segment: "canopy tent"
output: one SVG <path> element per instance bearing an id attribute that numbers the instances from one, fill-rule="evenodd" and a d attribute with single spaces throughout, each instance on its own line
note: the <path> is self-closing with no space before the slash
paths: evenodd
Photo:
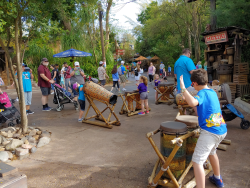
<path id="1" fill-rule="evenodd" d="M 141 56 L 136 59 L 134 60 L 137 61 L 141 61 L 146 60 L 148 59 L 142 56 Z"/>
<path id="2" fill-rule="evenodd" d="M 91 55 L 93 54 L 82 51 L 76 50 L 72 48 L 71 49 L 61 52 L 57 54 L 54 54 L 53 57 L 61 58 L 72 57 L 80 57 L 93 56 Z"/>
<path id="3" fill-rule="evenodd" d="M 148 55 L 147 59 L 151 59 L 153 57 L 149 56 Z"/>

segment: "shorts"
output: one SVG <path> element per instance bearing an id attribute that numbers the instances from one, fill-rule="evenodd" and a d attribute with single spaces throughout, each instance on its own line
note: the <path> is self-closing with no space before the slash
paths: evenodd
<path id="1" fill-rule="evenodd" d="M 149 99 L 148 98 L 148 92 L 142 92 L 140 95 L 140 99 L 143 100 Z"/>
<path id="2" fill-rule="evenodd" d="M 80 106 L 81 111 L 85 111 L 85 101 L 78 99 L 78 102 Z"/>
<path id="3" fill-rule="evenodd" d="M 101 85 L 104 86 L 106 84 L 106 80 L 104 79 L 105 80 L 100 80 Z"/>
<path id="4" fill-rule="evenodd" d="M 160 69 L 160 74 L 163 74 L 163 69 Z"/>
<path id="5" fill-rule="evenodd" d="M 121 83 L 126 83 L 126 79 L 127 80 L 125 76 L 126 75 L 121 75 L 119 76 Z"/>
<path id="6" fill-rule="evenodd" d="M 215 155 L 216 153 L 216 149 L 222 140 L 226 137 L 227 133 L 220 135 L 214 134 L 202 129 L 198 140 L 196 145 L 195 150 L 193 154 L 192 161 L 202 166 L 207 159 L 209 155 Z"/>
<path id="7" fill-rule="evenodd" d="M 46 96 L 50 95 L 51 91 L 51 88 L 49 87 L 40 87 L 41 91 L 43 96 Z"/>
<path id="8" fill-rule="evenodd" d="M 26 105 L 31 105 L 32 95 L 32 91 L 30 92 L 24 92 L 25 104 Z"/>

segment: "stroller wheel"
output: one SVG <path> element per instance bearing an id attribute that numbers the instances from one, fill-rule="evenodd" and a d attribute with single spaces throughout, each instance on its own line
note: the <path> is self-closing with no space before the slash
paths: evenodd
<path id="1" fill-rule="evenodd" d="M 62 107 L 61 106 L 57 106 L 56 110 L 58 111 L 58 112 L 62 110 Z"/>
<path id="2" fill-rule="evenodd" d="M 14 123 L 13 122 L 9 122 L 8 125 L 9 127 L 13 127 L 14 125 Z"/>
<path id="3" fill-rule="evenodd" d="M 249 128 L 250 126 L 250 122 L 244 119 L 242 119 L 241 124 L 240 123 L 241 128 L 245 130 Z"/>

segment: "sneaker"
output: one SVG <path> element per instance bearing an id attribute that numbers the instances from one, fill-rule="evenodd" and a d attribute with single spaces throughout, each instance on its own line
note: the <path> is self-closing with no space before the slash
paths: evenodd
<path id="1" fill-rule="evenodd" d="M 225 187 L 224 186 L 223 179 L 222 178 L 220 179 L 215 178 L 214 175 L 209 177 L 210 182 L 211 182 L 217 186 L 219 188 Z"/>
<path id="2" fill-rule="evenodd" d="M 53 95 L 55 93 L 53 92 L 50 94 Z"/>
<path id="3" fill-rule="evenodd" d="M 27 110 L 26 113 L 27 117 L 29 114 Z"/>
<path id="4" fill-rule="evenodd" d="M 43 111 L 50 111 L 52 109 L 48 107 L 45 107 L 44 109 L 43 107 Z"/>
<path id="5" fill-rule="evenodd" d="M 83 120 L 83 118 L 79 119 L 78 118 L 78 122 L 82 122 Z"/>
<path id="6" fill-rule="evenodd" d="M 126 91 L 126 89 L 124 88 L 121 90 Z"/>
<path id="7" fill-rule="evenodd" d="M 146 114 L 149 114 L 149 111 L 146 111 Z"/>
<path id="8" fill-rule="evenodd" d="M 35 113 L 30 110 L 27 110 L 26 113 L 29 114 L 33 114 Z"/>
<path id="9" fill-rule="evenodd" d="M 51 111 L 53 108 L 48 106 L 47 109 L 48 107 Z"/>
<path id="10" fill-rule="evenodd" d="M 138 115 L 145 115 L 145 112 L 139 112 Z"/>

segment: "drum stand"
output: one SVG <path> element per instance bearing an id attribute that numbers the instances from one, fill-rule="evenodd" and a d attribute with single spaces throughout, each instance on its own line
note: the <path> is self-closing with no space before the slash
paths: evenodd
<path id="1" fill-rule="evenodd" d="M 153 88 L 161 95 L 159 96 L 155 103 L 155 104 L 164 103 L 168 103 L 170 105 L 174 104 L 172 103 L 174 102 L 170 99 L 174 99 L 174 95 L 173 93 L 176 87 L 177 86 L 172 87 L 174 86 L 167 86 L 164 92 L 162 92 L 156 87 Z M 173 96 L 172 97 L 168 97 L 165 95 L 163 95 L 167 93 L 170 93 L 168 94 Z M 162 98 L 164 97 L 168 99 L 167 100 L 163 100 Z"/>
<path id="2" fill-rule="evenodd" d="M 108 128 L 113 128 L 112 124 L 113 125 L 120 126 L 121 123 L 120 122 L 114 111 L 115 105 L 117 104 L 111 105 L 106 102 L 91 98 L 89 95 L 85 94 L 85 98 L 88 100 L 89 104 L 89 105 L 84 118 L 82 122 L 85 123 L 91 124 Z M 100 111 L 94 103 L 94 100 L 96 100 L 103 103 L 107 105 L 107 107 L 102 111 Z M 90 107 L 92 107 L 96 114 L 96 115 L 91 116 L 87 118 L 88 113 L 90 109 Z M 107 119 L 103 116 L 103 114 L 108 108 L 110 111 L 109 115 Z M 116 120 L 112 121 L 110 121 L 111 115 L 113 114 Z M 89 121 L 89 119 L 91 119 L 94 118 L 100 121 Z"/>
<path id="3" fill-rule="evenodd" d="M 130 111 L 127 104 L 126 105 L 126 101 L 128 101 L 128 98 L 132 96 L 139 94 L 137 93 L 128 93 L 127 95 L 123 94 L 118 95 L 122 98 L 123 104 L 121 108 L 121 111 L 119 113 L 120 115 L 125 114 L 127 114 L 128 117 L 135 115 L 136 115 L 140 112 L 142 111 L 140 110 L 136 110 L 136 107 L 132 109 L 134 110 Z M 132 98 L 132 100 L 138 103 L 139 103 L 140 106 L 141 104 L 141 102 L 136 100 L 136 98 Z M 151 111 L 151 108 L 149 108 L 149 111 Z M 125 98 L 123 97 L 124 95 L 125 97 Z M 146 111 L 146 109 L 143 110 Z"/>
<path id="4" fill-rule="evenodd" d="M 158 185 L 165 187 L 178 188 L 182 187 L 187 188 L 192 188 L 196 186 L 196 182 L 194 177 L 191 181 L 190 180 L 187 184 L 183 185 L 183 181 L 186 176 L 191 168 L 192 166 L 192 162 L 187 166 L 185 170 L 182 174 L 178 181 L 177 180 L 174 176 L 169 167 L 169 166 L 177 152 L 180 147 L 182 146 L 183 140 L 188 138 L 199 134 L 199 129 L 189 132 L 185 135 L 178 137 L 171 141 L 172 144 L 176 144 L 168 158 L 163 156 L 160 151 L 155 144 L 155 143 L 151 137 L 161 131 L 158 129 L 153 132 L 148 133 L 147 136 L 148 139 L 159 158 L 156 163 L 153 169 L 153 171 L 151 175 L 148 180 L 149 186 L 148 184 L 148 188 L 156 187 Z M 211 165 L 207 160 L 204 166 L 205 174 L 206 176 L 212 169 Z M 163 179 L 161 178 L 164 173 L 165 172 L 166 172 L 170 178 L 170 180 L 168 179 Z M 158 166 L 160 166 L 160 170 L 156 176 L 155 176 Z"/>

